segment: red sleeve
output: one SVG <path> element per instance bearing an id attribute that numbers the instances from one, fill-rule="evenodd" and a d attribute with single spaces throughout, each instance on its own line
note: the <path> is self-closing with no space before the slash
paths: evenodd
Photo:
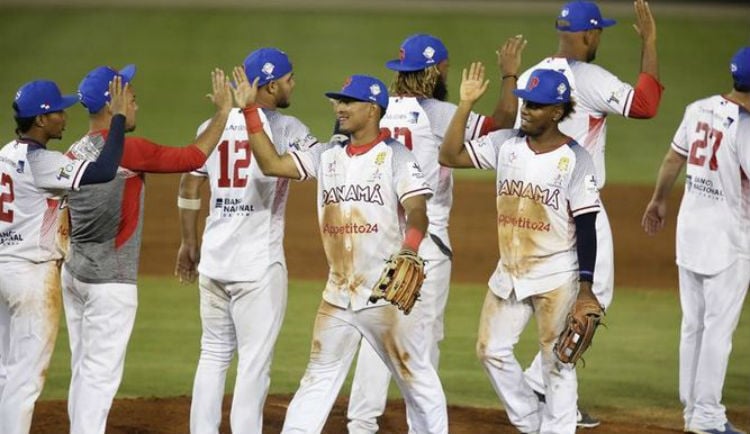
<path id="1" fill-rule="evenodd" d="M 138 172 L 171 173 L 186 172 L 200 168 L 206 162 L 207 156 L 194 144 L 184 147 L 162 146 L 140 137 L 127 137 L 121 162 L 122 167 Z"/>
<path id="2" fill-rule="evenodd" d="M 629 118 L 649 119 L 656 116 L 664 88 L 658 80 L 650 74 L 640 72 L 637 84 L 634 89 L 634 94 L 632 103 L 628 115 Z"/>
<path id="3" fill-rule="evenodd" d="M 489 117 L 485 117 L 483 122 L 480 127 L 480 136 L 483 136 L 497 129 L 494 124 L 494 122 L 492 118 L 488 116 Z"/>

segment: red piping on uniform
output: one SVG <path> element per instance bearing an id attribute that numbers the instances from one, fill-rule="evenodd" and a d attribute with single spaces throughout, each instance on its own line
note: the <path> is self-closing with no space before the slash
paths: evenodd
<path id="1" fill-rule="evenodd" d="M 348 156 L 354 156 L 361 155 L 367 152 L 379 143 L 390 137 L 390 133 L 381 131 L 380 130 L 378 136 L 372 142 L 361 145 L 355 146 L 352 145 L 350 141 L 346 148 L 346 152 Z"/>

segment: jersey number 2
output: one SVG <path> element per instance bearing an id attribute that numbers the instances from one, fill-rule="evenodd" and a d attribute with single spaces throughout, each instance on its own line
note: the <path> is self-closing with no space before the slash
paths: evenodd
<path id="1" fill-rule="evenodd" d="M 14 201 L 14 197 L 13 182 L 12 178 L 7 173 L 2 173 L 0 177 L 0 186 L 4 187 L 8 185 L 8 192 L 3 192 L 0 196 L 0 221 L 12 222 L 14 214 L 12 210 L 4 208 L 6 203 L 10 204 Z"/>
<path id="2" fill-rule="evenodd" d="M 247 174 L 241 175 L 240 170 L 248 168 L 251 162 L 251 150 L 248 140 L 240 140 L 232 142 L 234 148 L 230 151 L 230 141 L 224 140 L 217 146 L 219 154 L 220 164 L 220 175 L 218 181 L 218 187 L 223 188 L 240 187 L 245 187 L 247 183 Z M 232 177 L 229 176 L 230 167 L 230 160 L 233 162 L 232 167 Z M 237 158 L 230 158 L 230 152 L 232 157 Z"/>
<path id="3" fill-rule="evenodd" d="M 689 163 L 693 165 L 701 166 L 705 165 L 706 155 L 699 155 L 699 149 L 705 149 L 708 145 L 709 139 L 713 139 L 711 154 L 709 161 L 709 169 L 715 172 L 718 168 L 717 155 L 723 136 L 723 133 L 710 127 L 706 122 L 699 122 L 696 127 L 696 132 L 700 134 L 702 131 L 702 137 L 694 141 L 691 146 L 689 158 Z"/>

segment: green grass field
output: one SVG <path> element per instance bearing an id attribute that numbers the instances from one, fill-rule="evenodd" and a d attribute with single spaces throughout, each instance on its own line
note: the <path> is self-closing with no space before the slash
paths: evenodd
<path id="1" fill-rule="evenodd" d="M 579 371 L 581 401 L 590 408 L 619 408 L 627 410 L 649 408 L 678 410 L 677 383 L 677 352 L 680 319 L 679 300 L 675 291 L 618 289 L 614 303 L 605 320 L 610 326 L 599 330 L 595 344 L 586 355 L 587 366 Z M 139 311 L 128 351 L 124 378 L 119 391 L 119 397 L 189 395 L 199 352 L 200 327 L 197 286 L 180 286 L 173 278 L 143 277 L 139 286 Z M 452 287 L 446 314 L 446 337 L 443 343 L 440 373 L 450 404 L 496 406 L 498 401 L 476 358 L 474 349 L 480 309 L 486 290 L 484 286 L 456 284 Z M 294 393 L 308 360 L 313 319 L 320 300 L 322 283 L 292 281 L 285 321 L 277 343 L 272 373 L 271 393 Z M 750 408 L 748 393 L 750 386 L 750 345 L 750 317 L 744 315 L 734 336 L 735 343 L 724 390 L 724 403 L 730 408 Z M 70 374 L 67 335 L 63 323 L 42 399 L 65 399 Z M 534 327 L 528 327 L 518 348 L 519 359 L 528 363 L 536 351 Z M 231 393 L 233 374 L 228 378 L 227 392 Z M 398 391 L 392 386 L 394 397 Z"/>
<path id="2" fill-rule="evenodd" d="M 226 9 L 78 9 L 0 8 L 0 51 L 4 54 L 0 77 L 0 99 L 8 114 L 0 117 L 0 141 L 12 140 L 14 127 L 10 107 L 16 88 L 34 78 L 54 78 L 64 90 L 73 91 L 83 76 L 96 65 L 107 64 L 120 67 L 127 63 L 138 64 L 139 74 L 134 82 L 140 107 L 138 133 L 170 144 L 188 143 L 198 126 L 212 111 L 203 96 L 209 89 L 209 71 L 215 66 L 227 69 L 240 63 L 251 50 L 268 45 L 284 48 L 293 59 L 298 84 L 290 112 L 306 122 L 317 136 L 326 140 L 331 132 L 332 112 L 322 92 L 339 89 L 346 75 L 363 72 L 390 81 L 392 75 L 383 62 L 395 57 L 403 37 L 416 32 L 430 32 L 440 36 L 449 48 L 452 69 L 449 86 L 456 98 L 461 68 L 478 59 L 495 68 L 495 48 L 511 35 L 523 33 L 529 41 L 524 64 L 528 67 L 558 47 L 552 21 L 558 10 L 550 7 L 548 16 L 541 9 L 529 7 L 535 12 L 471 13 L 345 11 Z M 657 17 L 662 81 L 667 88 L 659 115 L 655 120 L 635 122 L 612 117 L 608 141 L 608 181 L 622 183 L 652 183 L 661 159 L 688 102 L 704 96 L 728 90 L 731 85 L 727 62 L 739 46 L 750 43 L 749 13 L 731 17 L 679 16 L 672 14 Z M 621 23 L 605 31 L 597 62 L 619 75 L 624 80 L 634 82 L 639 71 L 640 41 L 630 25 L 634 22 L 633 12 L 613 14 Z M 71 110 L 65 144 L 85 133 L 86 113 L 79 107 Z M 490 113 L 499 84 L 494 80 L 491 94 L 480 102 L 479 111 Z M 604 15 L 612 15 L 604 5 Z"/>

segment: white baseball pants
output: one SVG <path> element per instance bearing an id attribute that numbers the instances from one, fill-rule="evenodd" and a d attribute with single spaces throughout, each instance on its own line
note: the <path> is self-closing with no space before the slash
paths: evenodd
<path id="1" fill-rule="evenodd" d="M 27 434 L 30 430 L 35 403 L 44 386 L 45 376 L 54 348 L 59 327 L 61 303 L 60 298 L 60 280 L 59 265 L 54 261 L 39 263 L 24 262 L 3 262 L 0 277 L 0 371 L 4 376 L 0 378 L 0 434 Z"/>
<path id="2" fill-rule="evenodd" d="M 236 351 L 239 357 L 230 418 L 231 430 L 234 434 L 260 434 L 263 430 L 263 408 L 270 383 L 270 369 L 274 346 L 282 324 L 286 307 L 288 282 L 286 269 L 281 263 L 274 263 L 269 267 L 262 280 L 254 282 L 221 282 L 201 275 L 199 283 L 200 299 L 200 312 L 202 324 L 201 351 L 193 387 L 190 420 L 190 431 L 194 434 L 218 434 L 221 421 L 226 374 Z"/>
<path id="3" fill-rule="evenodd" d="M 597 216 L 596 222 L 597 240 L 597 254 L 595 264 L 594 280 L 592 289 L 599 302 L 607 309 L 611 303 L 613 298 L 614 280 L 614 264 L 613 241 L 611 229 L 606 211 L 602 207 Z M 533 390 L 544 395 L 544 385 L 542 375 L 542 368 L 541 353 L 537 353 L 531 364 L 524 373 L 524 377 L 526 381 Z"/>
<path id="4" fill-rule="evenodd" d="M 573 365 L 561 363 L 553 353 L 553 346 L 565 325 L 566 317 L 574 302 L 578 291 L 577 279 L 571 279 L 567 284 L 548 292 L 531 296 L 520 301 L 515 298 L 515 291 L 508 300 L 497 297 L 491 290 L 487 293 L 480 318 L 479 335 L 477 343 L 477 354 L 484 367 L 494 389 L 503 403 L 512 424 L 523 433 L 558 434 L 574 434 L 576 427 L 576 406 L 577 394 L 576 373 Z M 524 374 L 513 350 L 532 314 L 536 317 L 542 360 L 543 375 L 547 405 L 541 406 L 533 390 L 524 380 Z"/>
<path id="5" fill-rule="evenodd" d="M 136 285 L 115 283 L 94 284 L 83 282 L 73 277 L 66 267 L 62 269 L 63 300 L 71 350 L 71 366 L 72 374 L 68 398 L 68 408 L 71 434 L 104 434 L 108 415 L 123 375 L 126 350 L 133 327 L 138 303 Z"/>
<path id="6" fill-rule="evenodd" d="M 686 428 L 701 430 L 722 428 L 727 421 L 725 408 L 721 403 L 722 391 L 732 346 L 732 336 L 738 324 L 740 315 L 750 282 L 750 259 L 738 259 L 734 264 L 716 275 L 705 276 L 679 266 L 679 283 L 681 307 L 683 311 L 679 352 L 679 387 L 680 399 L 684 407 L 684 419 Z"/>
<path id="7" fill-rule="evenodd" d="M 362 338 L 366 339 L 383 360 L 396 381 L 404 398 L 409 417 L 410 431 L 422 434 L 448 433 L 448 424 L 446 402 L 442 387 L 436 371 L 432 365 L 429 354 L 431 327 L 425 324 L 419 310 L 413 310 L 410 315 L 405 315 L 393 306 L 389 305 L 354 311 L 337 307 L 323 301 L 319 308 L 314 327 L 310 360 L 297 392 L 289 405 L 282 433 L 320 433 L 348 372 L 351 363 Z"/>
<path id="8" fill-rule="evenodd" d="M 349 420 L 348 427 L 349 434 L 373 434 L 378 432 L 377 418 L 383 414 L 385 410 L 391 374 L 380 357 L 366 340 L 362 340 L 354 374 L 347 415 Z M 444 338 L 444 313 L 449 291 L 451 268 L 452 263 L 448 257 L 443 256 L 443 259 L 426 261 L 425 270 L 426 278 L 422 287 L 420 297 L 412 310 L 420 310 L 426 325 L 431 326 L 430 347 L 430 360 L 437 372 L 439 361 L 439 342 Z M 423 243 L 431 242 L 426 239 Z"/>

